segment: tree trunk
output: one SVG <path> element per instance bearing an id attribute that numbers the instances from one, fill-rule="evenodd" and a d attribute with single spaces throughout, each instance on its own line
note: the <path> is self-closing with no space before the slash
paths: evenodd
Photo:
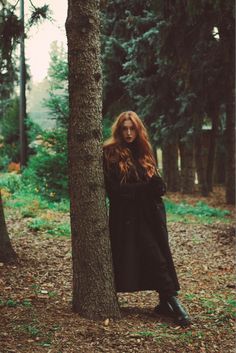
<path id="1" fill-rule="evenodd" d="M 70 109 L 68 143 L 69 151 L 69 167 L 71 214 L 73 273 L 73 310 L 90 319 L 119 318 L 120 314 L 116 293 L 114 289 L 114 284 L 106 207 L 105 200 L 104 181 L 102 163 L 102 119 L 101 115 L 102 105 L 102 84 L 100 54 L 100 36 L 99 1 L 95 0 L 86 1 L 74 0 L 68 0 L 68 14 L 66 25 L 68 44 L 69 78 L 69 97 Z"/>
<path id="2" fill-rule="evenodd" d="M 167 190 L 173 192 L 180 191 L 180 178 L 178 166 L 178 146 L 177 142 L 172 142 L 174 143 L 167 143 L 163 144 L 162 149 L 163 175 L 164 179 L 167 184 Z"/>
<path id="3" fill-rule="evenodd" d="M 225 132 L 226 142 L 226 202 L 229 204 L 235 204 L 235 80 L 235 34 L 233 30 L 235 27 L 235 19 L 233 13 L 232 13 L 222 16 L 219 24 L 218 24 L 221 47 L 223 55 L 223 66 L 225 77 L 225 92 L 224 100 L 225 98 L 226 118 L 226 130 Z"/>
<path id="4" fill-rule="evenodd" d="M 212 192 L 213 190 L 213 176 L 215 164 L 216 146 L 216 142 L 218 134 L 219 116 L 219 110 L 216 104 L 216 108 L 211 112 L 212 126 L 210 138 L 210 140 L 208 152 L 208 157 L 206 175 L 208 191 Z"/>
<path id="5" fill-rule="evenodd" d="M 214 183 L 217 184 L 225 184 L 226 158 L 226 151 L 225 147 L 226 143 L 225 140 L 225 136 L 224 136 L 221 134 L 218 138 L 216 149 L 216 158 L 215 162 L 214 179 Z"/>
<path id="6" fill-rule="evenodd" d="M 201 130 L 196 134 L 195 139 L 194 147 L 196 168 L 198 179 L 198 183 L 199 183 L 202 196 L 206 197 L 209 193 L 206 176 L 206 170 L 204 162 L 205 148 L 203 141 L 203 133 Z"/>
<path id="7" fill-rule="evenodd" d="M 227 148 L 226 155 L 226 202 L 229 204 L 235 204 L 235 126 L 234 109 L 234 105 L 233 94 L 230 100 L 227 102 L 226 107 L 226 148 Z"/>
<path id="8" fill-rule="evenodd" d="M 187 140 L 189 141 L 180 142 L 179 146 L 180 150 L 181 170 L 181 189 L 182 193 L 186 194 L 190 194 L 194 192 L 195 186 L 195 175 L 194 156 L 193 141 Z"/>
<path id="9" fill-rule="evenodd" d="M 1 190 L 0 192 L 0 262 L 7 263 L 15 262 L 17 258 L 17 256 L 11 244 L 11 242 L 7 231 L 5 219 L 4 215 L 3 206 L 1 195 Z"/>

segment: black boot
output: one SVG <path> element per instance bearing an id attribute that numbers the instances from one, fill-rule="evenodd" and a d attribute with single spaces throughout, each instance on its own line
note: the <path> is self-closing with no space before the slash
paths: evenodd
<path id="1" fill-rule="evenodd" d="M 190 325 L 191 324 L 191 320 L 190 317 L 184 308 L 180 303 L 176 296 L 170 296 L 166 301 L 166 303 L 170 306 L 173 311 L 176 321 L 176 323 L 182 327 L 186 327 Z"/>
<path id="2" fill-rule="evenodd" d="M 154 309 L 155 314 L 168 316 L 173 318 L 174 316 L 175 318 L 175 315 L 170 305 L 165 301 L 160 301 L 160 302 Z"/>

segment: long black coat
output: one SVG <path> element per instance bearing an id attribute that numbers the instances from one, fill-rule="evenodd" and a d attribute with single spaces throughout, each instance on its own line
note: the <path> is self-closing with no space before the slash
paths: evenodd
<path id="1" fill-rule="evenodd" d="M 132 178 L 125 183 L 121 183 L 121 179 L 117 162 L 108 168 L 104 162 L 106 190 L 109 198 L 109 222 L 113 260 L 116 288 L 117 292 L 130 292 L 142 290 L 156 290 L 161 292 L 163 284 L 166 280 L 167 272 L 171 282 L 170 285 L 175 291 L 179 291 L 179 285 L 170 250 L 168 240 L 165 209 L 161 196 L 165 191 L 165 184 L 160 176 L 154 176 L 148 181 L 144 179 L 144 169 L 138 164 L 137 169 L 140 179 L 139 181 L 133 182 Z"/>

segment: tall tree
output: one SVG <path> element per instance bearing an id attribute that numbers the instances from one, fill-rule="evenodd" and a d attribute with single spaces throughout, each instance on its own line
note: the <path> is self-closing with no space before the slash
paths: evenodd
<path id="1" fill-rule="evenodd" d="M 68 42 L 69 86 L 69 133 L 68 137 L 71 214 L 73 271 L 73 310 L 90 319 L 97 319 L 120 316 L 114 285 L 110 245 L 105 202 L 104 182 L 102 164 L 102 136 L 101 121 L 102 99 L 102 83 L 100 49 L 100 21 L 99 17 L 100 1 L 94 0 L 85 1 L 75 0 L 68 0 L 68 14 L 66 22 L 66 27 Z"/>
<path id="2" fill-rule="evenodd" d="M 65 50 L 62 45 L 60 47 L 56 41 L 51 43 L 50 58 L 50 62 L 48 71 L 49 91 L 49 99 L 45 100 L 45 104 L 49 109 L 53 117 L 56 121 L 58 127 L 68 127 L 68 110 L 69 106 L 68 97 L 68 71 L 67 54 Z"/>
<path id="3" fill-rule="evenodd" d="M 230 204 L 235 204 L 235 131 L 235 60 L 235 20 L 234 5 L 233 1 L 228 0 L 227 2 L 220 2 L 219 6 L 221 11 L 218 24 L 220 41 L 222 56 L 222 62 L 224 78 L 224 96 L 223 94 L 226 110 L 226 129 L 225 133 L 226 143 L 226 201 Z"/>
<path id="4" fill-rule="evenodd" d="M 8 234 L 4 215 L 2 199 L 1 194 L 1 189 L 0 192 L 0 262 L 6 263 L 13 262 L 16 260 L 17 256 L 11 244 L 11 242 Z"/>

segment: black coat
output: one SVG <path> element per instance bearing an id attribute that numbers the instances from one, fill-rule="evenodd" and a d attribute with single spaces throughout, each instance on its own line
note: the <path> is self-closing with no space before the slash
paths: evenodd
<path id="1" fill-rule="evenodd" d="M 144 170 L 137 162 L 136 165 L 140 180 L 136 181 L 132 180 L 132 176 L 126 183 L 121 183 L 121 179 L 118 164 L 114 163 L 107 168 L 106 159 L 104 165 L 105 173 L 105 181 L 106 189 L 109 199 L 109 222 L 112 252 L 115 278 L 116 290 L 119 292 L 130 292 L 142 290 L 154 290 L 161 291 L 163 280 L 162 276 L 166 276 L 166 271 L 162 271 L 162 266 L 164 262 L 167 269 L 168 275 L 172 282 L 171 284 L 175 291 L 179 291 L 179 285 L 170 250 L 168 240 L 165 209 L 161 196 L 165 193 L 165 185 L 161 177 L 156 175 L 147 181 L 144 176 Z"/>

